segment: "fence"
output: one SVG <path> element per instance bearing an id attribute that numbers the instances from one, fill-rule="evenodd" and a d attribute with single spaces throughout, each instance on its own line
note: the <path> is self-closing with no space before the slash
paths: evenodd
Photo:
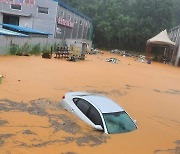
<path id="1" fill-rule="evenodd" d="M 60 46 L 64 44 L 65 43 L 64 41 L 60 39 L 48 38 L 40 38 L 30 37 L 32 38 L 26 37 L 20 37 L 8 36 L 0 35 L 0 55 L 9 54 L 15 54 L 18 52 L 32 53 L 30 52 L 33 50 L 38 50 L 41 52 L 46 52 L 51 50 L 51 48 L 52 46 L 54 50 L 57 46 L 61 45 Z M 72 44 L 76 44 L 77 46 L 77 43 L 86 42 L 89 46 L 90 49 L 93 41 L 77 39 L 76 40 L 72 39 L 66 39 L 66 43 L 69 45 Z"/>
<path id="2" fill-rule="evenodd" d="M 22 37 L 6 36 L 0 35 L 0 55 L 6 54 L 10 54 L 11 52 L 11 47 L 14 46 L 18 47 L 19 48 L 24 48 L 26 45 L 26 49 L 30 50 L 29 51 L 35 46 L 39 45 L 39 46 L 41 50 L 41 51 L 46 48 L 46 50 L 48 50 L 52 47 L 50 46 L 54 47 L 54 46 L 59 44 L 60 45 L 62 44 L 62 40 L 58 39 L 48 38 L 36 38 Z M 28 45 L 28 49 L 27 47 Z"/>

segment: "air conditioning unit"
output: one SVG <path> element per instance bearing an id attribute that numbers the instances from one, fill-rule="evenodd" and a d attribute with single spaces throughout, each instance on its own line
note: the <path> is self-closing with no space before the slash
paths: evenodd
<path id="1" fill-rule="evenodd" d="M 56 31 L 57 33 L 61 34 L 62 32 L 61 28 L 58 28 L 57 26 Z"/>

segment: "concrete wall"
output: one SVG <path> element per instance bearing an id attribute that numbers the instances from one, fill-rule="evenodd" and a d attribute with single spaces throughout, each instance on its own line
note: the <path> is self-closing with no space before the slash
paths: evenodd
<path id="1" fill-rule="evenodd" d="M 61 29 L 61 33 L 56 33 L 56 38 L 65 39 L 67 38 L 70 39 L 72 35 L 73 28 L 64 26 L 62 25 L 57 24 L 56 26 L 60 29 Z M 60 6 L 58 8 L 57 18 L 60 17 L 65 19 L 68 20 L 68 15 L 72 16 L 71 17 L 71 20 L 69 21 L 73 22 L 74 13 L 69 11 L 69 10 L 66 9 Z M 64 12 L 64 16 L 62 16 L 61 17 L 60 12 Z"/>
<path id="2" fill-rule="evenodd" d="M 27 27 L 32 28 L 33 26 L 33 18 L 31 17 L 20 17 L 19 25 L 23 27 Z"/>
<path id="3" fill-rule="evenodd" d="M 10 4 L 0 2 L 0 21 L 2 24 L 3 17 L 3 13 L 12 14 L 19 16 L 19 25 L 36 29 L 51 33 L 54 35 L 49 36 L 53 38 L 66 39 L 89 39 L 89 34 L 90 36 L 88 24 L 86 27 L 85 24 L 91 22 L 86 19 L 70 11 L 63 7 L 58 5 L 58 3 L 52 0 L 38 0 L 34 1 L 36 2 L 34 6 L 27 6 L 23 5 L 21 6 L 21 10 L 12 10 L 10 6 Z M 57 24 L 57 19 L 60 15 L 61 10 L 62 12 L 63 10 L 64 14 L 63 18 L 67 20 L 68 20 L 68 15 L 72 16 L 71 17 L 71 22 L 75 24 L 73 28 Z M 38 7 L 43 7 L 48 8 L 49 12 L 50 13 L 46 14 L 38 13 Z M 82 20 L 82 25 L 80 25 L 80 20 Z M 77 23 L 75 23 L 75 18 L 77 21 Z"/>
<path id="4" fill-rule="evenodd" d="M 90 27 L 88 26 L 89 22 L 91 27 L 91 25 L 90 21 L 66 9 L 61 6 L 59 6 L 58 10 L 58 14 L 57 18 L 58 17 L 60 16 L 60 12 L 63 11 L 64 13 L 64 14 L 63 18 L 67 20 L 68 20 L 68 15 L 72 16 L 71 17 L 71 22 L 75 23 L 74 24 L 73 28 L 67 27 L 62 25 L 58 25 L 57 23 L 57 28 L 61 29 L 61 33 L 56 33 L 56 37 L 58 38 L 65 39 L 89 39 L 89 35 L 90 35 L 89 31 Z M 82 22 L 81 26 L 80 24 L 80 19 Z"/>
<path id="5" fill-rule="evenodd" d="M 72 35 L 72 32 L 73 28 L 68 28 L 67 26 L 66 31 L 66 33 L 65 38 L 70 39 Z M 71 16 L 71 20 L 69 21 L 74 22 L 73 20 L 74 14 L 74 13 L 68 10 L 66 12 L 66 17 L 67 21 L 68 19 L 69 14 Z"/>
<path id="6" fill-rule="evenodd" d="M 56 2 L 52 0 L 36 0 L 36 4 L 33 6 L 29 6 L 23 5 L 21 6 L 21 10 L 13 10 L 11 9 L 11 5 L 6 3 L 0 3 L 0 13 L 1 11 L 0 20 L 2 24 L 3 17 L 2 13 L 13 14 L 19 16 L 19 26 L 24 26 L 40 30 L 48 32 L 53 34 L 52 38 L 53 37 L 54 37 L 56 21 L 57 9 L 58 5 L 57 2 Z M 50 13 L 46 14 L 38 13 L 38 7 L 44 7 L 48 8 L 49 12 Z"/>
<path id="7" fill-rule="evenodd" d="M 32 29 L 32 14 L 36 11 L 35 6 L 27 6 L 23 5 L 21 6 L 21 10 L 15 10 L 11 9 L 11 4 L 4 3 L 0 3 L 0 11 L 2 15 L 0 17 L 1 24 L 3 21 L 3 14 L 7 14 L 20 16 L 19 17 L 19 25 L 22 26 L 26 25 L 27 27 L 31 27 Z"/>
<path id="8" fill-rule="evenodd" d="M 50 0 L 36 0 L 36 10 L 34 15 L 33 24 L 33 28 L 36 29 L 37 29 L 48 32 L 53 34 L 52 38 L 53 36 L 54 38 L 55 30 L 56 23 L 57 9 L 58 5 L 57 2 Z M 37 8 L 38 10 L 38 6 L 40 7 L 44 7 L 49 9 L 49 14 L 46 14 L 38 13 Z"/>
<path id="9" fill-rule="evenodd" d="M 79 24 L 79 19 L 77 15 L 75 13 L 74 15 L 74 20 L 73 18 L 74 25 L 72 33 L 72 38 L 77 38 L 78 30 L 79 26 L 78 22 Z M 75 21 L 76 21 L 76 22 L 75 23 Z"/>

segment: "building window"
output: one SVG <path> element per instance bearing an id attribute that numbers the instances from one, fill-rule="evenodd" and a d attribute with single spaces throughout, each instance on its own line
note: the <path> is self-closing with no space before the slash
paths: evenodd
<path id="1" fill-rule="evenodd" d="M 21 10 L 21 5 L 11 4 L 11 9 L 17 10 Z"/>
<path id="2" fill-rule="evenodd" d="M 81 26 L 83 22 L 82 21 L 81 19 L 79 23 L 80 23 L 80 24 Z"/>
<path id="3" fill-rule="evenodd" d="M 59 14 L 60 17 L 64 18 L 64 12 L 62 11 L 60 11 Z"/>
<path id="4" fill-rule="evenodd" d="M 49 10 L 48 12 L 48 8 L 42 7 L 38 7 L 38 13 L 47 14 L 48 14 Z"/>
<path id="5" fill-rule="evenodd" d="M 70 21 L 71 19 L 71 15 L 69 14 L 67 19 Z"/>

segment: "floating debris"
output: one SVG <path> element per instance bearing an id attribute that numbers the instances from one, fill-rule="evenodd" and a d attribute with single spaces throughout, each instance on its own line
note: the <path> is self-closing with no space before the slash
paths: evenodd
<path id="1" fill-rule="evenodd" d="M 35 133 L 30 130 L 23 130 L 22 134 L 31 135 L 36 135 L 36 133 Z"/>
<path id="2" fill-rule="evenodd" d="M 138 59 L 136 60 L 143 63 L 147 62 L 146 61 L 145 56 L 143 55 L 139 55 Z"/>
<path id="3" fill-rule="evenodd" d="M 101 54 L 105 54 L 103 52 L 97 49 L 91 49 L 91 51 L 87 52 L 87 54 L 94 55 Z"/>
<path id="4" fill-rule="evenodd" d="M 113 63 L 118 64 L 119 60 L 115 58 L 110 58 L 105 60 L 107 61 L 105 62 L 109 62 Z"/>
<path id="5" fill-rule="evenodd" d="M 110 53 L 118 54 L 124 57 L 128 56 L 126 57 L 132 57 L 132 55 L 130 51 L 126 51 L 115 49 L 113 50 L 111 50 Z"/>
<path id="6" fill-rule="evenodd" d="M 0 74 L 0 85 L 2 83 L 3 75 Z"/>

